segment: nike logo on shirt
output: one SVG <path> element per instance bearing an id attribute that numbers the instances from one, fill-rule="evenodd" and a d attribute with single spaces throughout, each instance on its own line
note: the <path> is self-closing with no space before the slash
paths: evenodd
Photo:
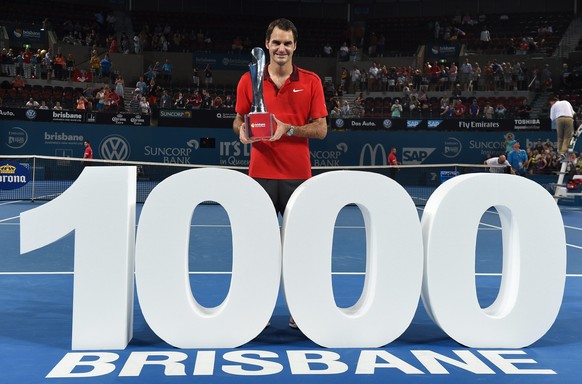
<path id="1" fill-rule="evenodd" d="M 295 93 L 303 91 L 305 89 L 295 89 L 294 87 L 293 92 Z"/>

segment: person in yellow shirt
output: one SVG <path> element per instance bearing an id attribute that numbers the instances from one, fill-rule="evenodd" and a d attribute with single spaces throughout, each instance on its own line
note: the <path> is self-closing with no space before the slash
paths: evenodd
<path id="1" fill-rule="evenodd" d="M 95 51 L 95 53 L 90 57 L 91 75 L 92 78 L 94 82 L 94 80 L 100 71 L 100 64 L 101 60 Z"/>

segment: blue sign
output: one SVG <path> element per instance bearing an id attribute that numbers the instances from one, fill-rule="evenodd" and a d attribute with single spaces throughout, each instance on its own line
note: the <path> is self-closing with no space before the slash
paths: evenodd
<path id="1" fill-rule="evenodd" d="M 0 120 L 0 155 L 44 155 L 82 158 L 84 150 L 83 140 L 89 140 L 92 144 L 95 159 L 140 161 L 185 164 L 237 166 L 248 166 L 251 146 L 242 144 L 231 129 L 213 128 L 129 126 L 119 125 L 100 125 L 69 123 L 45 123 L 9 120 Z M 397 131 L 388 130 L 374 131 L 330 131 L 324 140 L 310 140 L 312 166 L 333 166 L 386 165 L 390 147 L 396 147 L 398 160 L 403 164 L 449 164 L 453 163 L 480 164 L 489 156 L 496 156 L 505 153 L 507 133 L 512 132 L 522 144 L 522 148 L 531 147 L 538 139 L 556 141 L 556 131 L 479 131 L 475 130 L 449 131 L 408 129 Z"/>
<path id="2" fill-rule="evenodd" d="M 22 165 L 17 163 L 9 162 L 0 162 L 0 190 L 11 190 L 20 188 L 27 184 L 30 179 L 30 173 L 28 169 Z"/>

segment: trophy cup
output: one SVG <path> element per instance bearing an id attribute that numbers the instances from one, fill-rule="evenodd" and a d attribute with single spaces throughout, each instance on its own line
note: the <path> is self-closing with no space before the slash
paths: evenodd
<path id="1" fill-rule="evenodd" d="M 246 136 L 250 139 L 269 139 L 273 136 L 275 123 L 272 114 L 267 112 L 264 101 L 263 90 L 263 82 L 265 62 L 265 55 L 263 49 L 255 46 L 251 52 L 253 62 L 249 64 L 253 93 L 253 101 L 250 114 L 245 115 Z"/>

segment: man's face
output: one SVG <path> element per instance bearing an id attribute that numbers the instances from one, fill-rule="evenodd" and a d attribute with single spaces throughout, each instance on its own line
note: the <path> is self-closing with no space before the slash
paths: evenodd
<path id="1" fill-rule="evenodd" d="M 291 62 L 293 54 L 296 48 L 296 43 L 295 43 L 292 31 L 284 31 L 277 27 L 275 27 L 272 32 L 269 40 L 266 41 L 266 47 L 268 50 L 272 61 L 279 65 L 284 65 Z"/>

